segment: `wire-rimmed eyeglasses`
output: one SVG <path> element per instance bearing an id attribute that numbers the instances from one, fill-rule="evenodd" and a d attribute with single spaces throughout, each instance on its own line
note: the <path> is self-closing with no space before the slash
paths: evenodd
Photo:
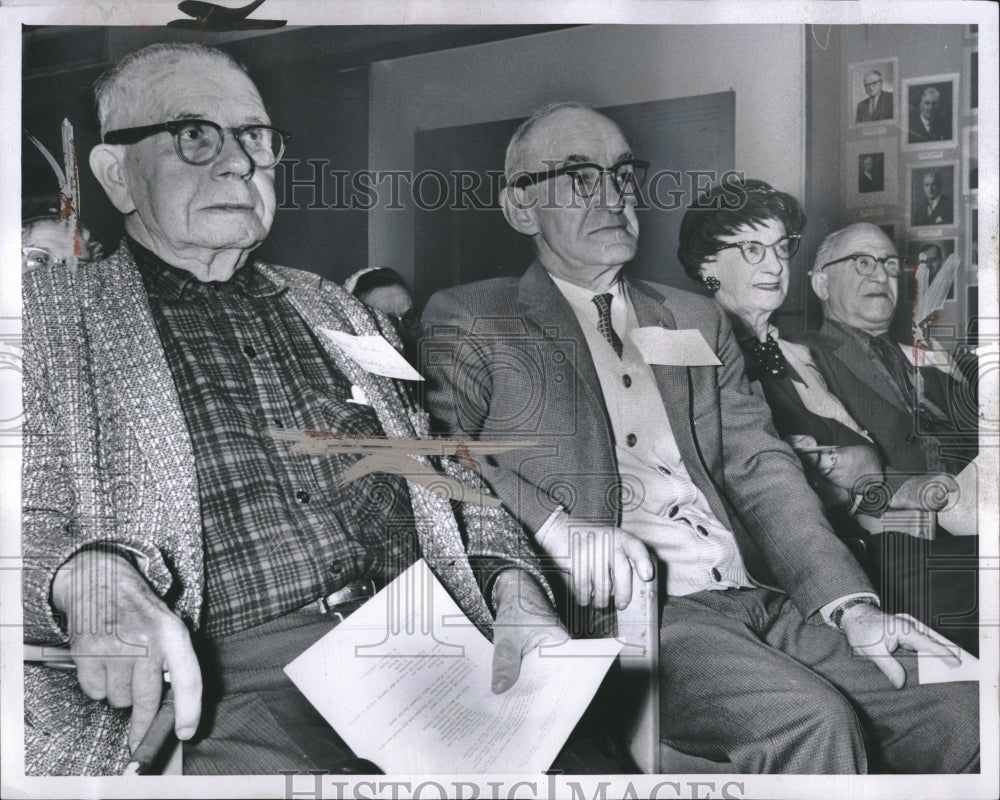
<path id="1" fill-rule="evenodd" d="M 596 193 L 605 174 L 610 175 L 618 192 L 624 195 L 635 195 L 644 183 L 650 162 L 642 160 L 629 158 L 624 159 L 609 167 L 605 167 L 589 162 L 570 163 L 554 168 L 533 173 L 517 173 L 510 182 L 511 187 L 519 188 L 563 175 L 570 175 L 575 193 L 582 198 L 590 198 Z"/>
<path id="2" fill-rule="evenodd" d="M 764 244 L 758 241 L 750 240 L 733 243 L 720 244 L 716 247 L 717 252 L 725 249 L 738 248 L 746 262 L 751 265 L 757 265 L 763 261 L 768 250 L 772 249 L 778 258 L 786 261 L 793 257 L 798 250 L 801 236 L 793 234 L 784 236 L 771 244 Z"/>
<path id="3" fill-rule="evenodd" d="M 233 135 L 257 169 L 272 169 L 281 159 L 287 142 L 291 137 L 290 133 L 272 126 L 260 124 L 245 125 L 234 128 L 225 128 L 211 121 L 200 119 L 180 119 L 156 124 L 108 131 L 103 138 L 105 144 L 134 144 L 149 136 L 166 131 L 172 135 L 176 153 L 181 160 L 192 165 L 205 165 L 214 161 L 221 152 L 226 131 Z"/>
<path id="4" fill-rule="evenodd" d="M 878 257 L 863 253 L 854 253 L 823 264 L 820 269 L 849 260 L 858 274 L 866 277 L 873 274 L 877 264 L 882 264 L 888 277 L 893 278 L 899 277 L 902 261 L 899 256 Z"/>

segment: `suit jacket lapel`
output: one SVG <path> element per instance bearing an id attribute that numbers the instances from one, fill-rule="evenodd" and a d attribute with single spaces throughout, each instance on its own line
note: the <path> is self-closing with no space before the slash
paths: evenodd
<path id="1" fill-rule="evenodd" d="M 598 409 L 607 430 L 610 430 L 610 420 L 607 414 L 599 380 L 585 336 L 574 311 L 540 263 L 536 259 L 520 279 L 518 287 L 518 302 L 526 318 L 535 324 L 544 332 L 551 330 L 554 335 L 545 339 L 551 341 L 553 346 L 558 346 L 560 339 L 571 339 L 576 343 L 577 353 L 573 363 L 577 386 L 594 407 Z"/>
<path id="2" fill-rule="evenodd" d="M 849 373 L 853 372 L 858 378 L 889 403 L 898 407 L 899 400 L 893 388 L 862 346 L 856 339 L 825 320 L 819 333 L 835 345 L 832 349 L 833 356 L 843 363 Z"/>
<path id="3" fill-rule="evenodd" d="M 115 422 L 130 431 L 169 505 L 178 514 L 201 515 L 193 450 L 180 403 L 139 274 L 131 254 L 123 247 L 97 269 L 81 271 L 85 327 L 94 353 L 94 372 L 98 392 L 117 409 L 119 419 Z"/>

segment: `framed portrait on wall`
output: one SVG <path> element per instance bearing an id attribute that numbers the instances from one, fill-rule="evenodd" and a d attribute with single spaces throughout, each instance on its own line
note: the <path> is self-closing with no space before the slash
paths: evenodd
<path id="1" fill-rule="evenodd" d="M 910 167 L 908 192 L 909 210 L 908 218 L 911 227 L 945 227 L 957 224 L 956 206 L 958 162 L 949 161 Z"/>
<path id="2" fill-rule="evenodd" d="M 967 259 L 970 266 L 969 275 L 977 280 L 977 271 L 970 268 L 977 268 L 979 263 L 978 252 L 978 199 L 973 199 L 969 204 L 967 213 L 968 223 L 966 227 L 966 232 L 967 240 L 966 249 Z"/>
<path id="3" fill-rule="evenodd" d="M 978 190 L 978 126 L 963 127 L 962 144 L 962 180 L 963 192 L 967 194 L 976 194 Z"/>
<path id="4" fill-rule="evenodd" d="M 894 137 L 872 137 L 846 143 L 845 152 L 845 162 L 843 166 L 843 194 L 848 208 L 853 208 L 896 205 L 899 201 L 898 190 L 898 146 Z"/>
<path id="5" fill-rule="evenodd" d="M 848 89 L 847 94 L 849 106 L 847 110 L 850 127 L 893 124 L 898 120 L 896 84 L 898 73 L 898 58 L 887 58 L 878 60 L 852 63 L 848 65 Z"/>
<path id="6" fill-rule="evenodd" d="M 974 47 L 965 47 L 964 52 L 964 71 L 965 77 L 963 93 L 964 102 L 962 111 L 978 116 L 978 78 L 979 74 L 978 53 L 978 46 Z"/>
<path id="7" fill-rule="evenodd" d="M 937 239 L 921 239 L 909 241 L 906 251 L 906 259 L 907 265 L 918 270 L 925 268 L 927 273 L 928 286 L 932 284 L 937 277 L 942 266 L 949 256 L 956 252 L 956 238 L 939 238 Z M 948 291 L 946 300 L 955 300 L 955 284 Z M 959 275 L 965 271 L 960 266 L 955 276 L 955 283 L 959 282 Z"/>
<path id="8" fill-rule="evenodd" d="M 903 81 L 904 98 L 907 105 L 904 118 L 905 122 L 902 132 L 902 141 L 904 148 L 913 150 L 952 147 L 956 145 L 957 121 L 957 90 L 959 74 L 938 75 L 907 79 Z"/>

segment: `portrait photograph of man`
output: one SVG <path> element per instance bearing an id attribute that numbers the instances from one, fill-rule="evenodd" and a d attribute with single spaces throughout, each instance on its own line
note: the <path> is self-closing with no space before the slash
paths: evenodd
<path id="1" fill-rule="evenodd" d="M 857 191 L 862 194 L 885 191 L 884 178 L 884 153 L 866 153 L 859 156 L 858 171 L 858 186 Z"/>
<path id="2" fill-rule="evenodd" d="M 895 120 L 895 101 L 893 89 L 897 68 L 897 59 L 889 59 L 880 61 L 864 62 L 850 65 L 850 94 L 854 125 L 889 122 Z"/>
<path id="3" fill-rule="evenodd" d="M 923 145 L 930 147 L 954 140 L 955 89 L 958 75 L 915 79 L 906 82 L 906 93 L 908 105 L 907 125 L 905 143 L 910 146 Z"/>
<path id="4" fill-rule="evenodd" d="M 910 175 L 910 226 L 955 225 L 955 185 L 956 165 L 952 163 L 912 169 Z"/>
<path id="5" fill-rule="evenodd" d="M 907 263 L 914 274 L 926 274 L 926 285 L 931 285 L 938 275 L 945 261 L 956 249 L 956 240 L 952 238 L 926 240 L 911 240 L 907 246 Z M 949 290 L 946 299 L 954 300 L 954 283 Z"/>

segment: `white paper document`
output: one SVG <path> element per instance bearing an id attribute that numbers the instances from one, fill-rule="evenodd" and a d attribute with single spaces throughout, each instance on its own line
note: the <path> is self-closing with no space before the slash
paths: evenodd
<path id="1" fill-rule="evenodd" d="M 918 679 L 920 684 L 942 683 L 964 681 L 979 681 L 982 676 L 979 660 L 956 644 L 907 613 L 895 615 L 907 620 L 919 630 L 942 644 L 952 653 L 961 659 L 961 666 L 951 666 L 942 658 L 922 652 L 918 657 Z"/>
<path id="2" fill-rule="evenodd" d="M 676 330 L 659 327 L 643 327 L 629 331 L 629 336 L 639 350 L 647 364 L 654 365 L 681 366 L 717 366 L 722 364 L 699 330 L 693 329 Z"/>
<path id="3" fill-rule="evenodd" d="M 423 378 L 385 338 L 375 335 L 356 335 L 320 327 L 319 330 L 330 339 L 349 357 L 365 370 L 374 374 L 405 380 L 423 380 Z"/>
<path id="4" fill-rule="evenodd" d="M 540 773 L 548 769 L 593 697 L 623 644 L 615 639 L 570 640 L 529 654 L 524 660 L 517 683 L 503 695 L 494 695 L 491 688 L 492 644 L 470 623 L 422 559 L 418 561 L 388 586 L 285 668 L 286 673 L 358 756 L 375 762 L 386 774 L 471 773 Z"/>

